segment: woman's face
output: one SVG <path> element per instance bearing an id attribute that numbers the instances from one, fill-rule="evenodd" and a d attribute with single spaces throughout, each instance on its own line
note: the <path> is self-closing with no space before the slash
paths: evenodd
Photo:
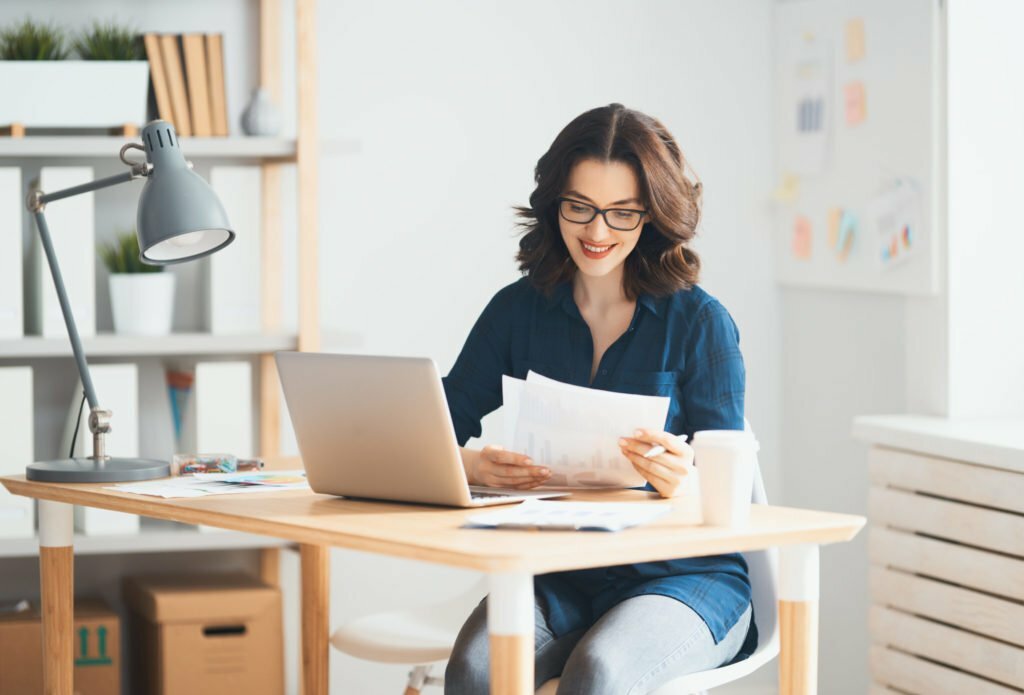
<path id="1" fill-rule="evenodd" d="M 641 199 L 639 182 L 631 166 L 620 162 L 586 159 L 577 163 L 571 171 L 562 197 L 581 204 L 568 203 L 570 216 L 586 217 L 592 214 L 587 205 L 604 210 L 611 208 L 630 210 L 642 210 L 646 207 Z M 588 223 L 571 222 L 559 211 L 559 224 L 562 237 L 575 264 L 583 274 L 594 277 L 604 276 L 620 268 L 637 243 L 642 229 L 642 222 L 632 231 L 622 231 L 609 227 L 602 215 L 598 214 Z M 635 216 L 620 212 L 609 212 L 608 216 L 617 227 L 629 226 Z"/>

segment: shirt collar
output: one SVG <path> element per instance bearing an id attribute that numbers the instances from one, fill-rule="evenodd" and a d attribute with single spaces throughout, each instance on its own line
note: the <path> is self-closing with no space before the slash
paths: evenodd
<path id="1" fill-rule="evenodd" d="M 557 306 L 561 306 L 571 315 L 578 315 L 578 309 L 573 298 L 571 281 L 566 281 L 557 285 L 550 296 L 546 298 L 546 308 L 550 310 Z M 637 302 L 656 316 L 662 317 L 668 297 L 656 297 L 645 293 L 638 297 Z"/>

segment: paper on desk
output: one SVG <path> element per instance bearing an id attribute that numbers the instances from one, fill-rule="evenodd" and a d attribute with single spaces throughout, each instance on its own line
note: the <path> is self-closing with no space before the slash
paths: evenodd
<path id="1" fill-rule="evenodd" d="M 475 515 L 468 518 L 465 526 L 475 528 L 534 528 L 544 530 L 582 530 L 617 531 L 649 522 L 669 512 L 672 505 L 665 503 L 606 503 L 528 500 L 518 505 L 489 513 Z"/>
<path id="2" fill-rule="evenodd" d="M 575 487 L 632 487 L 645 485 L 646 481 L 622 454 L 617 444 L 618 438 L 638 428 L 663 430 L 670 403 L 670 398 L 616 393 L 566 384 L 529 372 L 526 381 L 503 376 L 503 402 L 508 410 L 505 421 L 507 449 L 529 455 L 536 464 L 548 467 L 553 473 L 548 485 Z"/>
<path id="3" fill-rule="evenodd" d="M 190 498 L 214 495 L 255 493 L 308 488 L 304 471 L 278 471 L 263 473 L 207 474 L 116 485 L 107 488 L 122 492 L 167 498 Z"/>

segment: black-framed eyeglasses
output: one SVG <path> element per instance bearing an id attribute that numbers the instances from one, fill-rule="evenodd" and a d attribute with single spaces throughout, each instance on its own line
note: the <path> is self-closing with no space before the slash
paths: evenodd
<path id="1" fill-rule="evenodd" d="M 558 199 L 560 216 L 568 222 L 580 224 L 588 224 L 600 213 L 608 227 L 620 231 L 635 231 L 639 226 L 648 211 L 622 208 L 616 208 L 600 209 L 593 205 L 569 198 L 562 197 Z"/>

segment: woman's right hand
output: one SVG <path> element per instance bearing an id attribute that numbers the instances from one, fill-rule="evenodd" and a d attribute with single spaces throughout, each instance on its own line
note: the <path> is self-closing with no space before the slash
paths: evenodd
<path id="1" fill-rule="evenodd" d="M 550 469 L 535 465 L 527 455 L 506 451 L 502 446 L 488 445 L 478 452 L 469 475 L 470 480 L 473 484 L 512 489 L 529 489 L 544 484 L 551 476 Z"/>

